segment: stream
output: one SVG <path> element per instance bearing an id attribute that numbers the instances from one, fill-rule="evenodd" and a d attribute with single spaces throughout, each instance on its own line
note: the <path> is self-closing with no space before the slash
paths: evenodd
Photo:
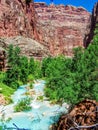
<path id="1" fill-rule="evenodd" d="M 45 98 L 44 93 L 45 81 L 43 80 L 37 80 L 37 82 L 33 84 L 33 89 L 29 90 L 27 88 L 28 85 L 24 85 L 19 87 L 16 92 L 12 95 L 13 103 L 9 105 L 5 106 L 0 106 L 0 112 L 1 110 L 4 116 L 4 119 L 12 118 L 11 119 L 10 121 L 5 123 L 8 129 L 12 127 L 14 128 L 11 130 L 14 130 L 15 128 L 18 130 L 26 130 L 24 129 L 31 130 L 50 130 L 50 128 L 52 124 L 57 122 L 59 118 L 59 117 L 62 113 L 66 113 L 67 112 L 67 108 L 66 110 L 65 106 L 61 106 L 57 104 L 54 105 L 50 103 L 46 97 Z M 25 93 L 29 91 L 31 91 L 32 97 L 31 104 L 29 105 L 33 108 L 29 111 L 23 112 L 14 112 L 14 107 L 17 103 L 21 99 L 26 97 Z M 38 99 L 39 96 L 43 96 L 44 97 L 43 101 L 39 100 Z M 15 126 L 16 124 L 16 127 Z M 20 128 L 22 129 L 19 129 Z"/>

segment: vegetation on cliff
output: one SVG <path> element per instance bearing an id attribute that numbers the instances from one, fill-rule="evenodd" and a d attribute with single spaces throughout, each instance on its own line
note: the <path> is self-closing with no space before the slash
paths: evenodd
<path id="1" fill-rule="evenodd" d="M 98 101 L 98 44 L 98 26 L 96 26 L 95 35 L 92 42 L 87 49 L 79 48 L 74 49 L 74 56 L 72 59 L 68 58 L 63 57 L 65 56 L 54 57 L 50 57 L 43 60 L 42 65 L 43 75 L 46 77 L 47 81 L 47 86 L 45 90 L 46 94 L 51 100 L 63 102 L 67 102 L 73 104 L 75 104 L 85 99 L 94 99 Z"/>
<path id="2" fill-rule="evenodd" d="M 0 72 L 0 93 L 4 95 L 4 96 L 7 101 L 7 102 L 11 102 L 12 101 L 10 97 L 13 93 L 20 85 L 25 84 L 28 82 L 32 83 L 34 79 L 37 79 L 41 77 L 41 66 L 40 62 L 35 60 L 32 58 L 29 59 L 25 56 L 20 55 L 20 51 L 21 51 L 19 47 L 18 46 L 14 47 L 15 46 L 11 45 L 8 48 L 7 52 L 8 70 L 5 72 Z"/>
<path id="3" fill-rule="evenodd" d="M 24 84 L 28 82 L 29 80 L 33 80 L 35 78 L 40 78 L 41 74 L 40 72 L 41 72 L 40 68 L 41 70 L 40 63 L 38 61 L 34 61 L 34 60 L 32 57 L 30 60 L 25 56 L 21 56 L 20 53 L 20 48 L 16 46 L 17 47 L 13 47 L 13 45 L 10 45 L 7 52 L 8 52 L 7 57 L 8 55 L 8 62 L 9 68 L 6 72 L 5 77 L 5 83 L 9 86 L 15 89 L 17 89 L 19 87 L 20 83 Z"/>
<path id="4" fill-rule="evenodd" d="M 2 82 L 14 89 L 16 89 L 19 87 L 20 83 L 24 84 L 38 78 L 45 77 L 47 82 L 47 86 L 45 90 L 46 96 L 47 96 L 52 100 L 55 102 L 67 102 L 73 104 L 75 104 L 85 99 L 94 99 L 98 101 L 98 94 L 97 96 L 98 90 L 98 44 L 97 46 L 98 40 L 98 26 L 96 26 L 95 35 L 92 42 L 87 49 L 84 49 L 80 47 L 74 49 L 74 57 L 72 58 L 66 58 L 66 57 L 62 55 L 57 57 L 51 57 L 45 58 L 40 62 L 33 59 L 34 58 L 29 59 L 25 56 L 21 56 L 20 53 L 20 48 L 16 46 L 17 47 L 13 47 L 13 45 L 10 45 L 7 51 L 8 64 L 9 68 L 6 72 L 4 78 Z"/>

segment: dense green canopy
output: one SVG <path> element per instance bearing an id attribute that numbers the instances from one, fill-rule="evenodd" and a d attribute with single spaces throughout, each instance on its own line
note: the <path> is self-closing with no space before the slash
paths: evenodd
<path id="1" fill-rule="evenodd" d="M 75 104 L 82 100 L 87 98 L 92 99 L 94 99 L 98 101 L 98 26 L 96 26 L 95 34 L 92 42 L 88 47 L 87 49 L 84 49 L 80 47 L 74 49 L 74 56 L 72 59 L 66 58 L 63 56 L 61 56 L 53 58 L 47 58 L 43 60 L 42 65 L 43 75 L 46 77 L 47 81 L 47 87 L 45 90 L 46 94 L 51 100 L 56 101 L 68 102 L 70 103 Z"/>

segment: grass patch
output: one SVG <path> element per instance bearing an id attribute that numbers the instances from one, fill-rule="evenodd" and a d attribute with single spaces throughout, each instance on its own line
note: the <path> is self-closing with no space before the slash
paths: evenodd
<path id="1" fill-rule="evenodd" d="M 13 89 L 1 82 L 0 85 L 0 92 L 3 96 L 4 95 L 5 99 L 9 105 L 10 102 L 11 104 L 12 102 L 11 95 L 13 94 L 15 90 Z"/>

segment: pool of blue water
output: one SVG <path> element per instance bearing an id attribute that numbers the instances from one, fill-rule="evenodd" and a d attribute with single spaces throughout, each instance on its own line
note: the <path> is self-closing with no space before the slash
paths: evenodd
<path id="1" fill-rule="evenodd" d="M 25 84 L 24 86 L 20 86 L 18 90 L 16 91 L 12 97 L 12 98 L 14 102 L 11 107 L 11 105 L 9 105 L 5 107 L 6 109 L 4 110 L 5 116 L 5 118 L 8 113 L 10 114 L 6 117 L 10 117 L 10 115 L 12 119 L 9 122 L 5 123 L 7 127 L 7 128 L 14 127 L 16 127 L 12 124 L 14 124 L 20 128 L 22 129 L 24 128 L 30 130 L 49 130 L 51 125 L 54 123 L 56 123 L 59 118 L 59 117 L 62 113 L 66 112 L 66 110 L 65 108 L 60 106 L 56 104 L 57 105 L 51 105 L 49 101 L 43 100 L 44 101 L 39 101 L 35 98 L 35 100 L 33 99 L 31 103 L 31 105 L 32 109 L 30 111 L 22 112 L 16 112 L 16 113 L 12 110 L 10 109 L 13 109 L 14 105 L 15 104 L 20 100 L 25 97 L 25 92 L 27 91 L 26 86 Z M 41 80 L 38 80 L 40 81 L 36 81 L 38 82 L 34 84 L 34 88 L 33 88 L 35 92 L 34 98 L 35 96 L 36 97 L 40 94 L 44 95 L 44 93 L 45 81 Z M 11 110 L 8 110 L 9 109 Z"/>

